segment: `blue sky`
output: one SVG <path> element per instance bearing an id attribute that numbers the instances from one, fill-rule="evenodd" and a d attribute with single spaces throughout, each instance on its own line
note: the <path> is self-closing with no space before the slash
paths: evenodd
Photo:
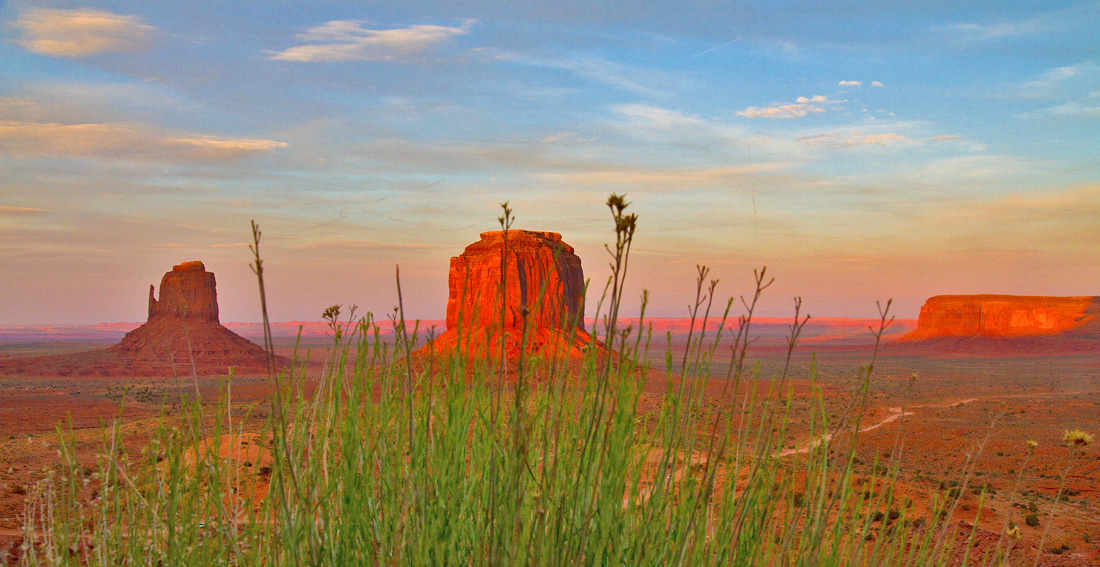
<path id="1" fill-rule="evenodd" d="M 259 318 L 247 247 L 250 218 L 261 223 L 275 320 L 316 320 L 326 305 L 345 302 L 385 314 L 396 302 L 392 268 L 399 263 L 411 315 L 439 319 L 445 310 L 447 260 L 495 224 L 500 201 L 510 200 L 521 228 L 557 231 L 576 248 L 595 287 L 602 287 L 611 222 L 602 203 L 610 192 L 626 193 L 640 219 L 629 291 L 651 290 L 653 315 L 684 316 L 697 263 L 711 266 L 722 296 L 749 292 L 753 268 L 765 265 L 777 279 L 763 308 L 766 315 L 786 315 L 796 294 L 814 316 L 871 316 L 876 299 L 895 298 L 899 316 L 915 316 L 925 297 L 942 293 L 1100 295 L 1100 2 L 903 3 L 719 2 L 394 2 L 244 3 L 150 2 L 42 3 L 0 2 L 0 225 L 0 324 L 77 323 L 143 319 L 146 286 L 181 260 L 202 259 L 218 277 L 223 321 L 250 321 Z"/>

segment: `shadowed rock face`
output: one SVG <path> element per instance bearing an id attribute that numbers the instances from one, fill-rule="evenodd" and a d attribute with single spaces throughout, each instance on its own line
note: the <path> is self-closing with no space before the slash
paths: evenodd
<path id="1" fill-rule="evenodd" d="M 183 317 L 219 322 L 215 275 L 211 272 L 207 272 L 202 261 L 190 261 L 173 266 L 172 271 L 165 274 L 162 278 L 160 286 L 160 299 L 153 298 L 153 285 L 150 286 L 148 317 L 149 321 L 158 316 Z"/>
<path id="2" fill-rule="evenodd" d="M 584 280 L 580 259 L 558 233 L 520 230 L 508 230 L 506 251 L 504 233 L 500 231 L 481 233 L 481 240 L 466 247 L 463 253 L 450 261 L 448 302 L 446 323 L 449 330 L 468 325 L 473 329 L 501 325 L 501 297 L 500 292 L 502 257 L 506 270 L 504 297 L 504 325 L 508 330 L 522 327 L 524 307 L 529 310 L 528 323 L 532 328 L 566 329 L 574 327 L 583 332 Z"/>
<path id="3" fill-rule="evenodd" d="M 176 265 L 162 277 L 159 300 L 154 297 L 152 286 L 150 290 L 148 321 L 125 335 L 120 343 L 107 349 L 123 355 L 128 366 L 155 369 L 177 366 L 189 372 L 192 359 L 200 372 L 223 372 L 230 366 L 255 369 L 266 368 L 266 355 L 263 348 L 223 327 L 219 322 L 215 275 L 206 271 L 203 262 L 191 261 Z"/>
<path id="4" fill-rule="evenodd" d="M 929 298 L 921 308 L 917 329 L 901 339 L 907 341 L 953 337 L 1011 338 L 1054 336 L 1100 338 L 1100 296 L 1073 297 L 1020 296 L 998 295 L 944 295 Z"/>
<path id="5" fill-rule="evenodd" d="M 150 287 L 147 322 L 126 334 L 119 343 L 106 349 L 59 355 L 22 358 L 0 362 L 0 375 L 7 374 L 77 376 L 158 376 L 178 374 L 222 375 L 234 366 L 238 373 L 266 373 L 268 369 L 267 353 L 259 345 L 234 333 L 219 323 L 215 275 L 206 271 L 202 262 L 194 261 L 177 265 L 162 277 L 159 301 Z M 275 357 L 276 365 L 280 367 L 290 363 L 285 357 Z"/>

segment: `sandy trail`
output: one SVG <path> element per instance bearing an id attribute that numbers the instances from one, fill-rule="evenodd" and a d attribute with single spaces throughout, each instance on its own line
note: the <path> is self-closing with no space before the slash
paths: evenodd
<path id="1" fill-rule="evenodd" d="M 1100 393 L 1100 390 L 1078 390 L 1074 391 L 1026 393 L 1018 394 L 1007 394 L 966 398 L 945 403 L 912 405 L 907 407 L 905 411 L 898 407 L 887 408 L 889 413 L 876 423 L 860 428 L 859 433 L 871 431 L 887 425 L 905 417 L 915 415 L 915 411 L 909 410 L 923 409 L 946 408 L 956 407 L 976 402 L 1026 397 L 1048 397 L 1081 394 Z M 786 449 L 775 454 L 777 458 L 806 453 L 822 444 L 830 441 L 833 437 L 832 433 L 823 435 L 812 441 L 808 441 L 799 447 Z M 692 464 L 705 464 L 707 459 L 705 454 L 696 453 L 692 456 L 690 464 L 681 464 L 666 476 L 669 480 L 676 481 L 682 480 L 688 467 Z M 643 498 L 648 498 L 653 489 L 652 486 L 643 493 Z"/>
<path id="2" fill-rule="evenodd" d="M 812 442 L 808 442 L 799 447 L 782 450 L 776 456 L 780 458 L 796 454 L 806 453 L 822 444 L 832 440 L 833 434 L 829 433 L 821 436 Z M 903 412 L 901 408 L 889 408 L 890 414 L 878 422 L 860 429 L 860 433 L 867 432 L 879 428 L 899 419 L 906 416 L 914 415 L 914 412 L 908 411 Z M 963 401 L 951 405 L 958 405 L 967 402 Z"/>
<path id="3" fill-rule="evenodd" d="M 1077 391 L 1051 392 L 1016 394 L 1008 394 L 968 398 L 943 404 L 926 404 L 909 406 L 909 409 L 943 408 L 956 407 L 974 402 L 1026 397 L 1045 397 L 1060 396 L 1089 393 L 1100 393 L 1100 390 L 1081 390 Z M 906 416 L 916 415 L 914 411 L 904 411 L 900 408 L 893 407 L 888 408 L 889 414 L 877 423 L 860 429 L 860 433 L 870 431 L 886 425 Z M 784 450 L 778 453 L 776 457 L 784 457 L 796 454 L 807 453 L 811 448 L 815 448 L 831 440 L 834 435 L 826 434 L 811 442 L 808 442 L 797 448 Z"/>

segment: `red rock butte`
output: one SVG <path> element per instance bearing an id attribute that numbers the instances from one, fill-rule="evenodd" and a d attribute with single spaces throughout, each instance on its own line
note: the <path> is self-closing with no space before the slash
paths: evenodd
<path id="1" fill-rule="evenodd" d="M 218 322 L 219 318 L 215 277 L 212 272 L 207 272 L 202 261 L 190 261 L 176 265 L 162 277 L 160 285 L 160 297 L 159 302 L 154 296 L 154 286 L 150 284 L 148 316 L 150 320 L 157 316 L 184 317 L 208 320 Z"/>
<path id="2" fill-rule="evenodd" d="M 1037 337 L 1056 337 L 1090 339 L 1100 338 L 1100 296 L 1064 297 L 994 295 L 942 295 L 929 298 L 921 308 L 917 328 L 900 339 L 902 341 L 919 341 L 933 339 L 962 337 L 975 338 L 1006 339 Z"/>
<path id="3" fill-rule="evenodd" d="M 215 274 L 206 271 L 202 262 L 193 261 L 178 264 L 161 278 L 160 299 L 154 298 L 154 288 L 150 286 L 147 322 L 126 334 L 119 343 L 104 350 L 10 360 L 0 366 L 0 372 L 10 373 L 73 376 L 91 375 L 110 376 L 156 376 L 191 373 L 193 364 L 196 373 L 206 375 L 227 373 L 232 366 L 240 373 L 262 373 L 267 371 L 267 354 L 259 345 L 234 333 L 219 323 Z M 284 357 L 276 357 L 276 364 L 281 367 L 288 362 Z"/>
<path id="4" fill-rule="evenodd" d="M 468 345 L 472 355 L 498 352 L 500 335 L 505 336 L 505 353 L 510 358 L 519 357 L 525 314 L 528 333 L 528 352 L 543 352 L 547 349 L 573 357 L 580 356 L 594 342 L 584 329 L 584 277 L 580 259 L 558 233 L 512 229 L 481 233 L 479 241 L 469 245 L 459 256 L 451 258 L 448 280 L 447 330 L 433 341 L 433 347 L 440 353 Z"/>

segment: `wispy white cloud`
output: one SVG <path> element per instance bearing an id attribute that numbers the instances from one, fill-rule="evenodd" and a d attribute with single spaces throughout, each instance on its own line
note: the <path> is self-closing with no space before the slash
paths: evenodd
<path id="1" fill-rule="evenodd" d="M 1080 78 L 1095 74 L 1099 67 L 1089 60 L 1075 65 L 1054 68 L 1045 72 L 1037 79 L 1023 83 L 1014 88 L 1006 98 L 1042 99 L 1047 98 L 1070 98 L 1061 94 L 1072 90 L 1071 85 L 1061 86 L 1069 81 Z M 1070 100 L 1061 104 L 1019 114 L 1016 117 L 1027 119 L 1041 117 L 1070 118 L 1093 118 L 1100 117 L 1100 104 L 1095 99 L 1100 98 L 1100 91 L 1094 91 L 1076 100 Z"/>
<path id="2" fill-rule="evenodd" d="M 872 81 L 871 85 L 874 87 L 884 87 L 884 85 L 882 82 L 875 80 L 877 81 Z"/>
<path id="3" fill-rule="evenodd" d="M 919 175 L 927 182 L 941 183 L 972 182 L 976 181 L 987 182 L 993 179 L 1009 178 L 1026 174 L 1034 174 L 1043 170 L 1042 164 L 1019 156 L 1009 155 L 975 155 L 949 158 L 927 163 Z"/>
<path id="4" fill-rule="evenodd" d="M 67 157 L 112 158 L 159 161 L 221 161 L 238 159 L 284 147 L 285 143 L 271 140 L 226 138 L 202 135 L 174 135 L 141 125 L 110 123 L 67 124 L 17 121 L 0 121 L 0 153 L 34 157 Z"/>
<path id="5" fill-rule="evenodd" d="M 662 85 L 687 82 L 687 78 L 669 73 L 622 64 L 599 57 L 586 55 L 574 56 L 543 56 L 522 54 L 490 49 L 480 49 L 476 51 L 495 61 L 529 66 L 564 70 L 582 78 L 647 96 L 664 97 L 667 92 L 653 85 Z"/>
<path id="6" fill-rule="evenodd" d="M 798 138 L 798 142 L 805 145 L 823 144 L 842 147 L 875 145 L 880 146 L 888 146 L 908 141 L 908 137 L 895 133 L 863 134 L 853 133 L 844 134 L 820 134 Z"/>
<path id="7" fill-rule="evenodd" d="M 938 29 L 953 35 L 955 39 L 966 42 L 990 41 L 1015 36 L 1033 35 L 1050 29 L 1050 25 L 1045 25 L 1038 17 L 1014 22 L 988 23 L 956 23 Z"/>
<path id="8" fill-rule="evenodd" d="M 626 135 L 627 139 L 635 142 L 667 144 L 671 147 L 690 148 L 707 152 L 720 151 L 731 151 L 740 156 L 747 144 L 751 144 L 753 151 L 766 155 L 784 154 L 791 146 L 788 138 L 777 138 L 764 133 L 754 132 L 742 125 L 734 125 L 681 112 L 673 109 L 647 104 L 632 103 L 611 106 L 611 111 L 627 119 L 610 127 L 613 131 Z"/>
<path id="9" fill-rule="evenodd" d="M 1029 89 L 1048 88 L 1067 79 L 1080 75 L 1083 69 L 1092 67 L 1092 63 L 1079 63 L 1074 65 L 1061 67 L 1053 68 L 1045 72 L 1039 79 L 1023 83 L 1021 87 L 1025 89 Z"/>
<path id="10" fill-rule="evenodd" d="M 688 126 L 697 127 L 705 123 L 702 119 L 669 109 L 651 105 L 636 103 L 613 105 L 612 110 L 619 114 L 632 118 L 645 121 L 648 126 L 663 129 L 684 127 Z"/>
<path id="11" fill-rule="evenodd" d="M 1100 104 L 1094 105 L 1090 105 L 1075 101 L 1062 104 L 1040 110 L 1037 114 L 1051 117 L 1066 118 L 1100 118 Z M 1036 112 L 1025 116 L 1030 117 L 1035 116 Z"/>
<path id="12" fill-rule="evenodd" d="M 596 139 L 595 137 L 587 138 L 579 137 L 578 132 L 564 132 L 544 137 L 540 142 L 544 144 L 548 144 L 558 142 L 577 142 L 581 143 L 590 142 Z"/>
<path id="13" fill-rule="evenodd" d="M 540 142 L 545 144 L 551 143 L 568 139 L 577 136 L 577 132 L 565 132 L 545 137 Z"/>
<path id="14" fill-rule="evenodd" d="M 0 205 L 0 217 L 21 217 L 41 215 L 46 213 L 46 211 L 42 209 L 29 207 L 21 207 L 4 205 Z"/>
<path id="15" fill-rule="evenodd" d="M 685 189 L 695 187 L 726 186 L 746 181 L 755 176 L 781 171 L 788 168 L 788 164 L 771 162 L 740 166 L 707 168 L 673 168 L 667 169 L 639 167 L 627 167 L 611 168 L 598 171 L 555 173 L 546 173 L 539 176 L 545 180 L 572 186 L 631 185 L 636 191 L 657 190 L 665 190 L 673 188 Z"/>
<path id="16" fill-rule="evenodd" d="M 803 117 L 808 115 L 827 112 L 826 105 L 847 102 L 843 100 L 831 100 L 822 95 L 815 95 L 811 97 L 798 97 L 794 103 L 777 103 L 767 107 L 761 107 L 751 106 L 742 111 L 737 112 L 738 115 L 754 118 L 768 118 L 789 119 Z"/>
<path id="17" fill-rule="evenodd" d="M 1042 73 L 1038 78 L 1014 85 L 1005 92 L 995 94 L 994 98 L 1023 99 L 1037 99 L 1053 97 L 1060 87 L 1068 81 L 1096 70 L 1098 66 L 1090 61 L 1086 61 L 1072 65 L 1052 68 Z"/>
<path id="18" fill-rule="evenodd" d="M 337 62 L 355 60 L 397 60 L 421 53 L 457 36 L 468 34 L 471 26 L 477 21 L 471 19 L 456 27 L 433 25 L 414 25 L 402 28 L 380 29 L 365 28 L 362 21 L 348 20 L 330 21 L 310 29 L 297 38 L 310 43 L 292 47 L 270 55 L 269 59 L 298 62 Z"/>
<path id="19" fill-rule="evenodd" d="M 19 38 L 14 41 L 28 51 L 56 57 L 83 57 L 112 52 L 131 52 L 146 48 L 155 28 L 142 22 L 138 16 L 117 14 L 101 10 L 87 9 L 55 9 L 33 8 L 25 11 L 10 25 L 20 30 Z"/>
<path id="20" fill-rule="evenodd" d="M 857 87 L 863 85 L 862 81 L 850 80 L 843 80 L 838 83 L 838 85 L 843 86 L 853 86 Z"/>

